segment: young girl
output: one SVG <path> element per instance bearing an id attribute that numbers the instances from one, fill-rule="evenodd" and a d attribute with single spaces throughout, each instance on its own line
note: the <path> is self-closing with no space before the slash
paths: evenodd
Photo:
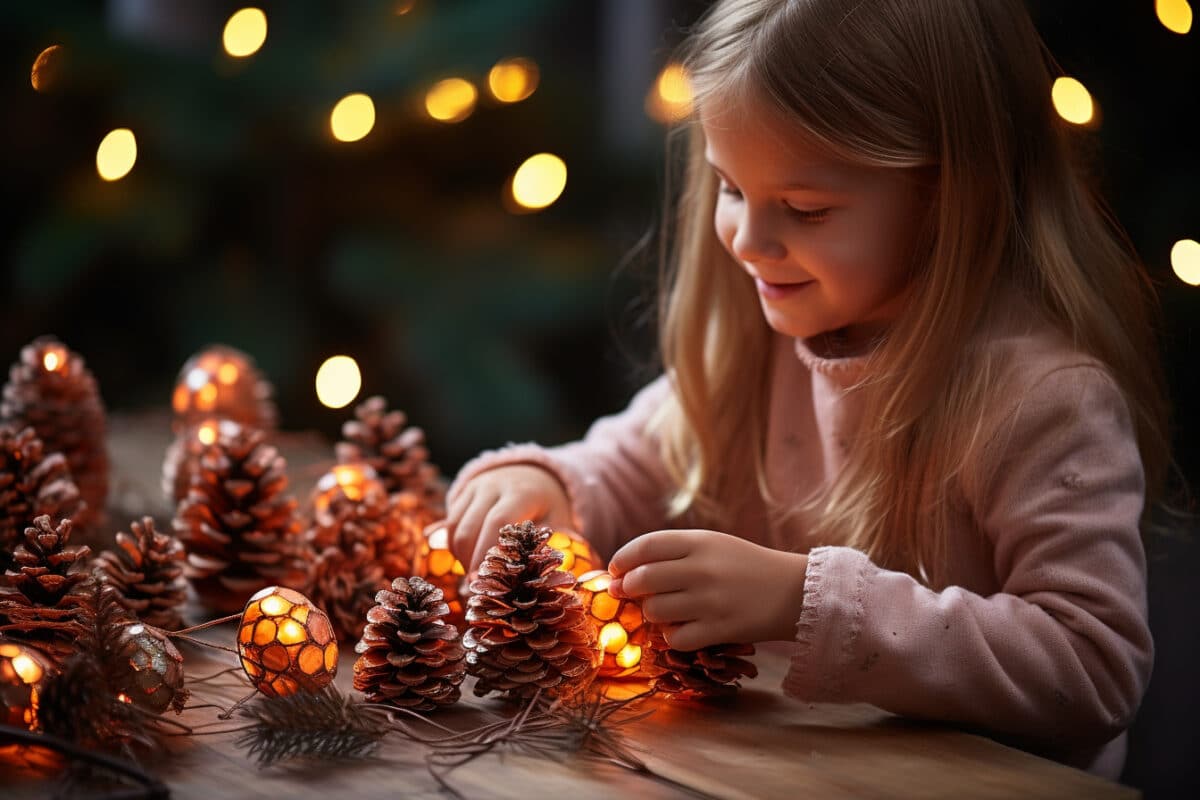
<path id="1" fill-rule="evenodd" d="M 720 0 L 699 24 L 686 49 L 696 108 L 660 327 L 664 375 L 640 392 L 623 413 L 596 421 L 583 440 L 550 450 L 523 444 L 484 454 L 464 467 L 450 491 L 448 520 L 457 556 L 476 566 L 504 523 L 530 518 L 576 528 L 611 560 L 615 591 L 640 598 L 647 618 L 664 626 L 669 645 L 686 651 L 721 642 L 796 641 L 784 691 L 807 701 L 867 702 L 896 713 L 963 723 L 1114 778 L 1124 762 L 1124 735 L 1149 679 L 1153 647 L 1146 620 L 1145 562 L 1139 531 L 1145 498 L 1159 491 L 1167 455 L 1166 410 L 1152 330 L 1153 292 L 1118 227 L 1089 192 L 1050 100 L 1051 71 L 1032 22 L 1018 0 Z"/>

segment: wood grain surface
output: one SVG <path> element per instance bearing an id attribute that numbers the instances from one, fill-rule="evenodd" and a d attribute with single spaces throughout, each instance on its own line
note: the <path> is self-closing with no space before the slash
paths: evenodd
<path id="1" fill-rule="evenodd" d="M 465 798 L 508 798 L 784 798 L 1134 798 L 1137 791 L 946 726 L 904 720 L 869 706 L 810 705 L 785 697 L 779 687 L 788 659 L 788 647 L 780 645 L 761 646 L 754 659 L 761 673 L 732 698 L 698 704 L 653 697 L 639 703 L 650 715 L 622 727 L 629 745 L 663 781 L 577 756 L 559 762 L 516 755 L 487 754 L 449 773 L 447 780 Z M 426 768 L 426 749 L 391 734 L 371 758 L 336 762 L 291 763 L 261 768 L 234 744 L 235 733 L 181 737 L 146 764 L 178 800 L 331 798 L 335 800 L 447 797 Z M 114 489 L 110 526 L 115 530 L 143 512 L 169 521 L 158 487 L 158 472 L 168 436 L 166 417 L 115 418 L 111 425 Z M 297 495 L 302 498 L 331 459 L 332 447 L 311 434 L 280 437 Z M 494 699 L 476 699 L 467 687 L 462 703 L 435 716 L 439 722 L 458 731 L 502 717 L 507 706 Z M 193 686 L 193 701 L 230 705 L 247 692 L 243 677 L 236 674 Z M 48 779 L 9 774 L 0 763 L 0 799 L 47 798 L 54 784 Z M 185 643 L 181 646 L 190 679 L 209 674 L 234 663 L 233 655 Z M 210 708 L 189 708 L 179 719 L 192 727 L 212 726 L 218 712 Z M 349 692 L 354 654 L 343 649 L 336 684 Z M 203 632 L 206 639 L 233 646 L 232 623 Z"/>

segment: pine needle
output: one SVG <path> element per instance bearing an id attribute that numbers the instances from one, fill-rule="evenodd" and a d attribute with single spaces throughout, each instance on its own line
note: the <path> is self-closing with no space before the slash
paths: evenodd
<path id="1" fill-rule="evenodd" d="M 302 693 L 280 698 L 259 698 L 240 710 L 240 716 L 251 721 L 251 727 L 240 734 L 234 743 L 263 766 L 294 758 L 329 759 L 363 758 L 372 754 L 391 727 L 385 715 L 361 702 L 346 696 L 331 685 L 316 693 Z"/>

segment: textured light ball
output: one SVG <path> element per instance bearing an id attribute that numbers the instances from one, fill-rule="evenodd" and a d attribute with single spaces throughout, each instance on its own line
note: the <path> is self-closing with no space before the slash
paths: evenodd
<path id="1" fill-rule="evenodd" d="M 649 638 L 649 627 L 637 602 L 629 598 L 615 598 L 608 592 L 613 577 L 607 571 L 596 570 L 580 576 L 576 589 L 585 608 L 588 619 L 596 631 L 598 647 L 603 655 L 598 675 L 604 678 L 633 678 L 648 677 L 642 668 Z"/>
<path id="2" fill-rule="evenodd" d="M 241 616 L 237 644 L 242 666 L 254 686 L 268 697 L 284 697 L 300 692 L 316 692 L 331 682 L 336 673 L 338 660 L 337 642 L 328 616 L 301 593 L 283 587 L 271 586 L 260 591 L 250 598 Z"/>
<path id="3" fill-rule="evenodd" d="M 250 356 L 230 347 L 215 345 L 195 354 L 185 362 L 178 376 L 172 396 L 172 406 L 175 414 L 177 431 L 213 417 L 229 419 L 244 425 L 267 430 L 273 430 L 278 417 L 272 398 L 273 388 L 261 375 Z"/>
<path id="4" fill-rule="evenodd" d="M 319 512 L 324 512 L 346 500 L 356 503 L 360 502 L 369 494 L 386 492 L 374 469 L 365 463 L 353 462 L 334 466 L 317 481 L 312 500 L 314 508 Z"/>
<path id="5" fill-rule="evenodd" d="M 578 534 L 572 531 L 562 530 L 555 530 L 547 541 L 547 545 L 563 554 L 563 562 L 559 569 L 572 573 L 577 579 L 584 574 L 598 569 L 601 563 L 600 558 L 588 541 Z"/>
<path id="6" fill-rule="evenodd" d="M 129 669 L 118 686 L 121 697 L 139 707 L 157 713 L 162 713 L 173 706 L 180 711 L 189 694 L 184 688 L 184 668 L 182 656 L 163 632 L 143 624 L 133 624 L 122 629 L 117 645 L 118 652 L 127 660 Z"/>
<path id="7" fill-rule="evenodd" d="M 444 599 L 450 610 L 446 621 L 462 630 L 465 623 L 466 578 L 464 565 L 456 558 L 449 548 L 449 538 L 448 529 L 439 525 L 429 529 L 428 533 L 422 537 L 421 543 L 418 549 L 413 571 L 415 575 L 420 577 L 442 590 Z"/>
<path id="8" fill-rule="evenodd" d="M 37 726 L 38 693 L 49 670 L 47 659 L 37 650 L 17 642 L 0 640 L 0 720 L 6 725 L 32 730 Z"/>

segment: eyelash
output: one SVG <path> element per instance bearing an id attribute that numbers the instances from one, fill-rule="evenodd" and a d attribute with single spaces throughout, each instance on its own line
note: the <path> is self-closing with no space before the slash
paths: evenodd
<path id="1" fill-rule="evenodd" d="M 826 218 L 831 210 L 830 208 L 825 208 L 810 210 L 798 209 L 790 205 L 785 203 L 786 207 L 791 214 L 806 222 L 819 222 Z M 729 185 L 722 182 L 720 189 L 721 193 L 737 198 L 741 198 L 741 192 Z"/>

